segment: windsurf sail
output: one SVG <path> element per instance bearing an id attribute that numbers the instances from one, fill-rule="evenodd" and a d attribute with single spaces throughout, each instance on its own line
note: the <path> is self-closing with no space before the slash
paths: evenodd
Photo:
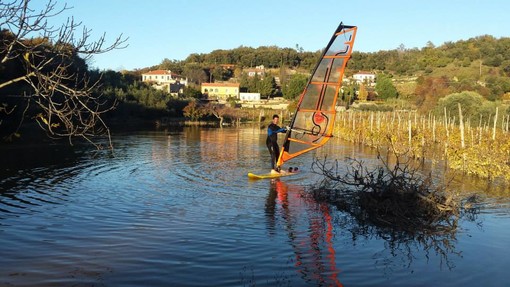
<path id="1" fill-rule="evenodd" d="M 302 154 L 322 146 L 329 140 L 332 135 L 336 113 L 336 104 L 342 82 L 344 71 L 347 63 L 351 55 L 357 29 L 357 26 L 347 26 L 340 23 L 324 51 L 299 99 L 296 111 L 291 121 L 290 127 L 286 134 L 282 149 L 277 164 L 279 168 L 287 161 Z"/>

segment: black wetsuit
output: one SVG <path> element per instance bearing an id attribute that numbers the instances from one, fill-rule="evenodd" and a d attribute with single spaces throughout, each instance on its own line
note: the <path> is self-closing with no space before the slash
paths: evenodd
<path id="1" fill-rule="evenodd" d="M 268 149 L 271 156 L 271 165 L 272 169 L 275 169 L 280 152 L 279 147 L 277 141 L 277 133 L 281 133 L 286 132 L 286 128 L 281 128 L 277 125 L 273 123 L 271 123 L 268 127 L 268 131 L 267 129 L 268 135 L 266 141 L 266 145 Z"/>

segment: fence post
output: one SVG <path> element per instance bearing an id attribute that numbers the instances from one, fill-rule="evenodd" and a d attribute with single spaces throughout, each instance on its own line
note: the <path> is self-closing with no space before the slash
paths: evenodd
<path id="1" fill-rule="evenodd" d="M 408 120 L 408 138 L 409 146 L 411 149 L 412 145 L 412 122 L 410 118 Z"/>
<path id="2" fill-rule="evenodd" d="M 373 112 L 374 111 L 370 112 L 370 131 L 372 134 L 373 130 L 373 123 L 374 117 Z"/>
<path id="3" fill-rule="evenodd" d="M 444 123 L 446 131 L 446 137 L 449 138 L 449 127 L 447 113 L 446 107 L 444 107 Z"/>
<path id="4" fill-rule="evenodd" d="M 433 141 L 435 144 L 436 140 L 436 120 L 434 115 L 433 120 L 432 130 L 433 136 Z"/>
<path id="5" fill-rule="evenodd" d="M 496 132 L 496 128 L 498 116 L 498 113 L 499 107 L 496 107 L 496 113 L 494 119 L 493 131 L 492 135 L 492 139 L 493 141 L 495 140 Z"/>
<path id="6" fill-rule="evenodd" d="M 462 114 L 461 104 L 459 103 L 458 102 L 459 120 L 459 125 L 461 136 L 461 146 L 463 150 L 465 148 L 464 131 L 463 115 Z"/>

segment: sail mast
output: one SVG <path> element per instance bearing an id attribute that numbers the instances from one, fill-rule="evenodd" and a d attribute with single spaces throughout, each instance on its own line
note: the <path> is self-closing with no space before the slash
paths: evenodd
<path id="1" fill-rule="evenodd" d="M 277 164 L 280 168 L 285 161 L 317 148 L 325 144 L 332 135 L 333 128 L 336 112 L 336 102 L 341 85 L 345 67 L 351 55 L 357 28 L 356 26 L 348 26 L 340 23 L 322 54 L 303 92 L 300 96 L 296 110 L 291 121 L 290 128 L 287 132 L 284 141 L 283 147 L 278 160 Z"/>

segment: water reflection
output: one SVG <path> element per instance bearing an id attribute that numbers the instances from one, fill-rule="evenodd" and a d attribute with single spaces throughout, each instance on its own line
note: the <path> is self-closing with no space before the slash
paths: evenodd
<path id="1" fill-rule="evenodd" d="M 295 160 L 304 174 L 283 180 L 247 182 L 246 171 L 266 169 L 268 155 L 264 145 L 265 135 L 258 129 L 211 129 L 187 128 L 170 132 L 147 132 L 123 135 L 116 138 L 114 158 L 92 157 L 78 148 L 66 152 L 24 147 L 0 158 L 0 174 L 0 285 L 27 285 L 62 286 L 83 285 L 138 286 L 150 284 L 154 286 L 188 286 L 192 285 L 239 286 L 239 267 L 245 266 L 246 286 L 335 286 L 433 285 L 438 282 L 460 285 L 468 278 L 471 286 L 489 282 L 489 286 L 502 286 L 506 275 L 501 267 L 510 265 L 507 244 L 509 240 L 508 207 L 490 211 L 484 204 L 484 230 L 474 229 L 471 221 L 465 218 L 458 229 L 435 234 L 399 234 L 377 226 L 361 223 L 343 210 L 301 196 L 314 177 L 307 170 L 312 161 L 306 155 Z M 375 158 L 368 150 L 341 142 L 320 150 L 333 157 Z M 452 272 L 439 272 L 435 269 L 447 260 Z M 479 264 L 491 267 L 477 273 Z M 473 228 L 469 235 L 461 228 Z M 496 208 L 503 201 L 493 200 Z"/>
<path id="2" fill-rule="evenodd" d="M 481 227 L 482 222 L 478 218 L 481 206 L 476 204 L 476 199 L 470 198 L 465 201 L 474 200 L 470 202 L 464 202 L 459 214 L 452 215 L 449 219 L 436 222 L 431 218 L 430 226 L 425 225 L 415 227 L 390 225 L 381 219 L 374 220 L 373 216 L 378 216 L 365 211 L 359 206 L 352 207 L 353 202 L 344 201 L 335 208 L 334 224 L 342 227 L 341 231 L 345 237 L 350 237 L 353 247 L 364 241 L 384 241 L 384 248 L 372 256 L 378 268 L 382 266 L 386 273 L 403 268 L 412 273 L 415 271 L 413 265 L 415 260 L 420 263 L 424 258 L 427 262 L 436 263 L 441 271 L 446 267 L 449 271 L 456 267 L 455 263 L 462 258 L 462 251 L 457 248 L 459 233 L 465 232 L 461 227 L 461 221 L 474 223 Z"/>
<path id="3" fill-rule="evenodd" d="M 332 218 L 328 204 L 319 204 L 308 198 L 303 197 L 304 187 L 287 183 L 278 179 L 270 181 L 269 193 L 266 200 L 265 209 L 267 220 L 267 228 L 270 236 L 274 236 L 276 231 L 279 230 L 277 226 L 280 220 L 287 235 L 289 244 L 291 245 L 295 255 L 294 264 L 302 278 L 305 282 L 319 286 L 343 286 L 338 278 L 339 272 L 336 265 L 336 252 L 334 248 L 333 241 L 334 235 Z"/>
<path id="4" fill-rule="evenodd" d="M 0 219 L 2 219 L 4 214 L 17 214 L 21 213 L 32 212 L 34 208 L 40 206 L 60 204 L 66 201 L 70 187 L 81 180 L 79 176 L 85 167 L 92 163 L 86 160 L 85 153 L 68 146 L 61 145 L 45 146 L 21 146 L 3 146 L 0 150 L 0 157 L 2 161 L 0 168 Z M 63 188 L 55 188 L 58 186 L 63 186 Z"/>
<path id="5" fill-rule="evenodd" d="M 365 218 L 361 218 L 339 207 L 313 200 L 308 194 L 304 186 L 296 185 L 277 179 L 269 182 L 269 192 L 266 198 L 265 209 L 267 231 L 271 237 L 277 236 L 278 232 L 285 231 L 288 243 L 291 247 L 294 254 L 293 262 L 295 270 L 300 273 L 301 278 L 308 284 L 319 286 L 343 286 L 341 281 L 340 270 L 337 264 L 341 262 L 349 266 L 356 265 L 357 258 L 352 256 L 351 252 L 345 251 L 351 255 L 344 258 L 338 258 L 337 250 L 342 239 L 354 247 L 383 242 L 383 248 L 375 251 L 370 257 L 378 271 L 382 269 L 387 276 L 391 273 L 405 270 L 411 274 L 421 271 L 423 260 L 440 270 L 451 270 L 456 268 L 456 263 L 461 262 L 463 257 L 463 251 L 458 248 L 458 234 L 467 232 L 461 228 L 461 221 L 470 222 L 481 225 L 478 215 L 481 207 L 474 202 L 469 209 L 463 209 L 461 214 L 447 223 L 434 230 L 405 230 L 379 225 Z M 351 274 L 343 274 L 351 279 Z"/>

